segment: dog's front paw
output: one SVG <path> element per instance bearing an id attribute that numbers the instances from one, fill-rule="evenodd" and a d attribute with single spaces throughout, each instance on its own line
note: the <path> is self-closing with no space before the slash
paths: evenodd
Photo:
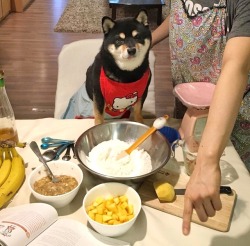
<path id="1" fill-rule="evenodd" d="M 104 123 L 104 120 L 99 118 L 95 118 L 95 125 L 98 125 Z"/>
<path id="2" fill-rule="evenodd" d="M 134 119 L 135 121 L 140 123 L 144 123 L 144 120 L 142 116 L 140 115 L 135 115 Z"/>

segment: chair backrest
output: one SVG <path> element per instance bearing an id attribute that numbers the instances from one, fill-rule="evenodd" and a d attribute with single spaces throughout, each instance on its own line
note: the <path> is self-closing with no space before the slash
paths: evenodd
<path id="1" fill-rule="evenodd" d="M 55 105 L 54 118 L 60 118 L 65 111 L 67 107 L 69 100 L 85 81 L 87 68 L 92 64 L 96 55 L 100 50 L 103 39 L 87 39 L 83 40 L 77 41 L 64 45 L 59 55 L 58 60 L 58 75 L 56 95 L 55 101 Z M 145 118 L 150 118 L 155 116 L 155 104 L 154 81 L 154 69 L 155 57 L 153 51 L 150 51 L 150 66 L 152 74 L 151 84 L 150 85 L 148 95 L 143 108 L 143 114 Z"/>

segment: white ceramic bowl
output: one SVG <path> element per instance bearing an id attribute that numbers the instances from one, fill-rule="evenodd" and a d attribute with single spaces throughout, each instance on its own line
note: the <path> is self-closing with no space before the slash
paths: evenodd
<path id="1" fill-rule="evenodd" d="M 66 175 L 74 177 L 78 181 L 78 185 L 71 191 L 67 193 L 61 195 L 53 196 L 47 196 L 37 193 L 33 188 L 33 184 L 38 180 L 48 175 L 48 173 L 45 168 L 43 164 L 42 164 L 35 169 L 31 172 L 28 178 L 28 185 L 30 190 L 36 199 L 42 202 L 47 203 L 51 205 L 56 208 L 60 208 L 65 206 L 69 204 L 74 198 L 79 190 L 80 187 L 83 179 L 83 173 L 80 167 L 76 164 L 72 162 L 68 161 L 67 161 L 57 160 L 59 161 L 54 161 L 48 162 L 48 165 L 54 175 Z"/>
<path id="2" fill-rule="evenodd" d="M 83 210 L 86 217 L 88 221 L 95 230 L 99 233 L 106 236 L 114 237 L 119 236 L 127 232 L 132 226 L 136 220 L 141 209 L 141 201 L 140 197 L 136 191 L 131 187 L 127 185 L 121 183 L 113 182 L 107 182 L 109 183 L 104 183 L 96 186 L 88 191 L 83 200 Z M 121 224 L 113 225 L 108 225 L 97 222 L 90 218 L 86 211 L 86 207 L 93 203 L 96 198 L 102 196 L 100 197 L 106 198 L 111 196 L 115 197 L 122 195 L 126 195 L 128 199 L 128 203 L 134 205 L 134 217 L 130 220 Z"/>

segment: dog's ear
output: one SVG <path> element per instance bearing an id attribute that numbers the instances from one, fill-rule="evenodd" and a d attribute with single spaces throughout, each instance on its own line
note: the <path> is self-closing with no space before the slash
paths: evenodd
<path id="1" fill-rule="evenodd" d="M 106 16 L 105 15 L 102 19 L 102 26 L 104 34 L 106 34 L 114 27 L 115 23 L 110 17 Z"/>
<path id="2" fill-rule="evenodd" d="M 148 15 L 146 11 L 147 10 L 140 10 L 135 19 L 140 23 L 141 23 L 145 26 L 149 26 L 148 19 Z"/>

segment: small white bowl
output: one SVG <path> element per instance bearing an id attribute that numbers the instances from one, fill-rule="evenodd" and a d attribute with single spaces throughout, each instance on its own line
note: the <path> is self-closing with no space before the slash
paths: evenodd
<path id="1" fill-rule="evenodd" d="M 66 175 L 74 177 L 78 182 L 78 185 L 71 191 L 61 195 L 53 196 L 48 196 L 37 193 L 33 188 L 35 181 L 39 180 L 44 177 L 49 175 L 47 171 L 43 164 L 39 166 L 31 172 L 28 178 L 28 185 L 30 190 L 36 199 L 40 201 L 51 205 L 56 208 L 60 208 L 65 206 L 69 204 L 74 198 L 79 190 L 80 187 L 83 179 L 83 173 L 80 167 L 76 164 L 72 162 L 68 161 L 65 161 L 59 160 L 57 161 L 52 161 L 48 163 L 48 165 L 54 175 Z"/>
<path id="2" fill-rule="evenodd" d="M 140 197 L 136 191 L 131 187 L 127 185 L 121 183 L 113 182 L 105 183 L 96 186 L 88 191 L 83 200 L 83 210 L 86 217 L 88 221 L 95 230 L 99 233 L 105 236 L 116 237 L 121 235 L 127 232 L 132 226 L 136 220 L 138 216 L 141 209 L 141 201 Z M 122 195 L 126 195 L 128 199 L 128 202 L 134 206 L 134 217 L 130 220 L 121 224 L 113 225 L 108 225 L 97 222 L 90 218 L 86 211 L 86 207 L 92 204 L 94 200 L 98 197 L 103 197 L 104 199 L 110 197 L 110 196 L 115 197 Z"/>

